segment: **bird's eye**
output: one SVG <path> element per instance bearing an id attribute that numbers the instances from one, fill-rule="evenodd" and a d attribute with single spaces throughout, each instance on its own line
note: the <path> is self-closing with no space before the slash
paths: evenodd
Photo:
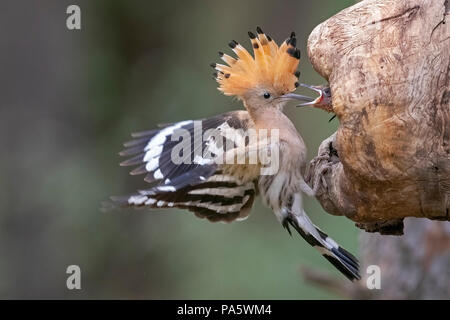
<path id="1" fill-rule="evenodd" d="M 266 92 L 265 92 L 263 96 L 264 96 L 265 99 L 269 99 L 271 97 L 270 93 Z"/>

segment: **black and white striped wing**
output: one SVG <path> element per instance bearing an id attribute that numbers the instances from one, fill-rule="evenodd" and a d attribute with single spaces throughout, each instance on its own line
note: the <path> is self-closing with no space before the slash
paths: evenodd
<path id="1" fill-rule="evenodd" d="M 254 179 L 244 179 L 223 172 L 221 166 L 217 165 L 213 158 L 203 156 L 207 154 L 213 157 L 218 155 L 226 144 L 226 140 L 208 139 L 203 134 L 209 130 L 219 131 L 223 128 L 240 130 L 236 132 L 245 132 L 249 124 L 249 118 L 246 111 L 236 111 L 210 118 L 196 121 L 189 120 L 168 125 L 160 129 L 133 134 L 136 139 L 124 144 L 127 149 L 121 152 L 121 156 L 133 156 L 120 164 L 124 166 L 138 165 L 135 169 L 129 172 L 133 175 L 146 174 L 144 181 L 154 184 L 150 189 L 142 190 L 136 194 L 124 197 L 111 197 L 114 201 L 125 207 L 136 207 L 163 208 L 174 207 L 187 209 L 194 212 L 198 217 L 205 218 L 211 221 L 230 221 L 243 219 L 248 216 L 256 193 L 256 184 Z M 178 160 L 174 162 L 174 152 Z M 181 142 L 185 148 L 181 148 Z"/>

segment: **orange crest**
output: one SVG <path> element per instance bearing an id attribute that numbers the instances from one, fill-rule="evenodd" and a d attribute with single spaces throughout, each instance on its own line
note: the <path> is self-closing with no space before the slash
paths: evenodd
<path id="1" fill-rule="evenodd" d="M 298 85 L 298 81 L 299 72 L 296 72 L 300 58 L 300 52 L 296 47 L 296 40 L 294 31 L 290 37 L 279 46 L 258 27 L 256 36 L 251 32 L 248 33 L 253 47 L 254 57 L 242 46 L 233 40 L 229 45 L 238 57 L 234 58 L 226 54 L 219 52 L 220 57 L 229 65 L 215 64 L 211 64 L 217 71 L 214 75 L 219 85 L 218 89 L 226 95 L 234 95 L 242 98 L 248 90 L 254 88 L 259 87 L 274 91 L 277 94 L 281 95 L 295 90 Z"/>

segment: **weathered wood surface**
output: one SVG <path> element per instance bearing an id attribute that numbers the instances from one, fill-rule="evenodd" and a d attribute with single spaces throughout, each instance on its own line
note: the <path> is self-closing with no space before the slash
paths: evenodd
<path id="1" fill-rule="evenodd" d="M 404 217 L 423 217 L 440 220 L 450 220 L 450 85 L 449 77 L 450 63 L 450 21 L 446 21 L 450 8 L 447 0 L 365 0 L 342 11 L 316 27 L 310 35 L 308 43 L 308 55 L 316 71 L 329 81 L 332 93 L 333 110 L 338 116 L 340 123 L 337 133 L 322 143 L 318 157 L 312 160 L 309 170 L 312 176 L 322 175 L 321 184 L 317 198 L 327 212 L 337 215 L 345 215 L 367 231 L 378 231 L 389 234 L 402 234 Z"/>

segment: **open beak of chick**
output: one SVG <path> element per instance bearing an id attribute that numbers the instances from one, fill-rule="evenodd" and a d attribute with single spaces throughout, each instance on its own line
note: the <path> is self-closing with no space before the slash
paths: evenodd
<path id="1" fill-rule="evenodd" d="M 314 98 L 307 96 L 298 94 L 288 93 L 280 97 L 287 100 L 295 100 L 303 103 L 298 104 L 297 107 L 310 106 L 322 109 L 328 112 L 332 112 L 332 107 L 331 94 L 329 86 L 312 86 L 301 83 L 300 86 L 305 87 L 314 91 L 318 94 L 318 97 Z"/>
<path id="2" fill-rule="evenodd" d="M 301 83 L 300 86 L 308 88 L 314 91 L 320 95 L 315 99 L 311 99 L 311 101 L 302 103 L 298 105 L 299 107 L 302 106 L 314 105 L 319 104 L 323 101 L 324 97 L 324 92 L 321 87 L 317 86 L 312 86 Z"/>
<path id="3" fill-rule="evenodd" d="M 314 99 L 311 99 L 311 101 L 306 101 L 296 106 L 300 107 L 307 106 L 311 106 L 319 108 L 324 110 L 328 112 L 332 112 L 332 104 L 330 87 L 328 86 L 312 86 L 301 83 L 300 86 L 305 87 L 314 91 L 318 94 L 318 97 Z"/>

